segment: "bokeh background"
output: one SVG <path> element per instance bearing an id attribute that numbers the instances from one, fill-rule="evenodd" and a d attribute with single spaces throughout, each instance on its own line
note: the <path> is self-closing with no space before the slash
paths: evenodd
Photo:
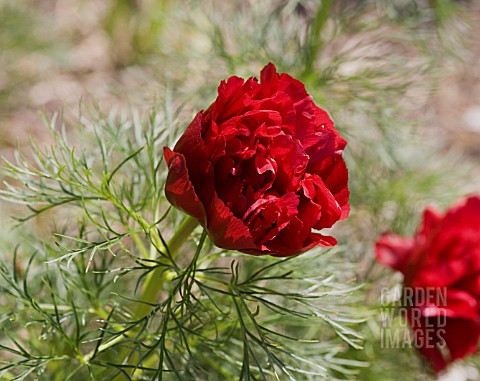
<path id="1" fill-rule="evenodd" d="M 445 137 L 445 142 L 473 155 L 478 154 L 480 78 L 479 1 L 343 0 L 331 2 L 326 21 L 315 30 L 313 24 L 320 1 L 302 0 L 175 1 L 171 0 L 21 0 L 15 1 L 1 0 L 0 5 L 0 126 L 2 151 L 22 140 L 28 131 L 40 134 L 39 109 L 50 113 L 62 110 L 74 114 L 80 100 L 92 95 L 106 109 L 131 105 L 148 107 L 155 95 L 164 94 L 165 87 L 194 97 L 195 92 L 214 87 L 218 80 L 230 74 L 252 75 L 269 60 L 295 74 L 314 70 L 317 77 L 306 83 L 310 89 L 319 89 L 326 82 L 340 81 L 351 98 L 360 98 L 358 81 L 371 81 L 371 92 L 381 100 L 386 87 L 399 87 L 397 104 L 413 98 L 409 125 L 419 124 L 426 130 Z M 328 99 L 328 92 L 323 90 L 324 97 Z"/>
<path id="2" fill-rule="evenodd" d="M 352 215 L 338 230 L 339 240 L 345 244 L 344 258 L 356 265 L 358 282 L 365 282 L 365 302 L 378 304 L 378 288 L 399 280 L 390 276 L 390 272 L 374 264 L 372 244 L 381 232 L 388 230 L 410 235 L 418 222 L 420 212 L 426 204 L 435 204 L 444 209 L 460 196 L 480 191 L 480 1 L 426 0 L 242 0 L 234 1 L 212 0 L 0 0 L 0 154 L 12 160 L 16 148 L 25 148 L 31 138 L 44 147 L 51 141 L 40 115 L 61 114 L 68 130 L 76 130 L 81 104 L 96 104 L 104 113 L 148 112 L 159 99 L 166 100 L 177 113 L 171 117 L 188 123 L 194 113 L 212 102 L 219 81 L 231 75 L 254 76 L 268 61 L 274 62 L 278 68 L 302 80 L 318 105 L 328 111 L 349 143 L 346 154 L 349 163 Z M 392 351 L 381 351 L 378 342 L 378 322 L 373 321 L 365 327 L 365 351 L 350 354 L 353 359 L 372 362 L 356 377 L 366 380 L 403 379 L 400 373 L 403 367 L 413 367 L 419 379 L 434 379 L 420 363 L 413 349 L 400 355 Z M 466 366 L 444 379 L 454 380 L 480 379 L 479 375 Z M 0 224 L 5 231 L 11 223 L 8 215 L 17 212 L 0 203 Z"/>

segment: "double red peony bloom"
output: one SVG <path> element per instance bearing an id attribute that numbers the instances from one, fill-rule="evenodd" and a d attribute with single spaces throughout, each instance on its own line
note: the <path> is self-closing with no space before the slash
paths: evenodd
<path id="1" fill-rule="evenodd" d="M 322 235 L 317 230 L 329 228 L 337 221 L 347 217 L 349 210 L 348 173 L 342 155 L 346 142 L 335 129 L 332 121 L 326 112 L 315 105 L 301 82 L 286 74 L 278 74 L 271 62 L 261 71 L 260 82 L 252 77 L 246 80 L 233 76 L 219 85 L 217 100 L 205 111 L 200 111 L 172 150 L 164 147 L 164 155 L 169 168 L 166 186 L 166 195 L 170 203 L 198 220 L 207 231 L 212 241 L 219 247 L 260 255 L 290 256 L 304 252 L 317 245 L 333 246 L 337 243 L 333 237 Z"/>
<path id="2" fill-rule="evenodd" d="M 423 216 L 423 222 L 415 236 L 411 238 L 405 238 L 393 235 L 385 235 L 376 243 L 376 252 L 378 261 L 404 274 L 404 286 L 417 291 L 430 289 L 445 290 L 447 294 L 440 298 L 420 298 L 423 300 L 414 300 L 408 311 L 407 316 L 415 336 L 422 336 L 423 344 L 419 349 L 430 361 L 434 370 L 438 372 L 454 360 L 462 358 L 476 350 L 480 335 L 480 196 L 473 196 L 458 203 L 442 214 L 430 208 L 426 209 Z M 425 338 L 430 335 L 430 344 Z M 433 329 L 433 336 L 427 332 Z M 411 291 L 413 295 L 422 293 Z"/>

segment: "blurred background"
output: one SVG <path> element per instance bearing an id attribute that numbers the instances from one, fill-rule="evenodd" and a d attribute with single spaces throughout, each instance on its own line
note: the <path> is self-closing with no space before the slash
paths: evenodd
<path id="1" fill-rule="evenodd" d="M 369 81 L 369 92 L 383 101 L 386 88 L 397 87 L 399 105 L 409 100 L 415 105 L 409 109 L 412 124 L 421 124 L 425 130 L 445 136 L 446 141 L 473 155 L 478 155 L 480 123 L 480 30 L 479 1 L 427 0 L 349 0 L 325 1 L 325 20 L 318 17 L 319 0 L 240 0 L 236 1 L 110 0 L 0 0 L 0 146 L 3 150 L 24 140 L 28 131 L 39 134 L 39 111 L 75 113 L 80 99 L 92 96 L 106 109 L 117 106 L 149 107 L 156 95 L 163 95 L 165 88 L 196 98 L 193 94 L 213 88 L 219 80 L 231 74 L 248 75 L 255 73 L 269 60 L 295 75 L 304 74 L 309 90 L 322 92 L 326 99 L 329 95 L 324 84 L 337 90 L 332 96 L 339 97 L 337 87 L 343 86 L 341 97 L 360 98 L 367 96 L 360 82 Z"/>
<path id="2" fill-rule="evenodd" d="M 420 212 L 426 204 L 435 204 L 444 209 L 460 196 L 480 191 L 480 1 L 426 0 L 242 0 L 234 1 L 212 0 L 0 0 L 0 155 L 10 159 L 17 147 L 24 148 L 32 137 L 40 146 L 49 144 L 49 135 L 40 117 L 41 112 L 62 114 L 68 129 L 76 129 L 80 104 L 95 104 L 106 113 L 131 109 L 146 114 L 159 99 L 166 101 L 186 125 L 196 111 L 207 107 L 213 101 L 219 81 L 231 75 L 253 76 L 270 60 L 282 71 L 302 80 L 318 105 L 328 111 L 348 143 L 346 155 L 349 164 L 352 213 L 336 234 L 345 245 L 344 258 L 356 264 L 358 281 L 367 283 L 365 299 L 369 303 L 378 302 L 378 288 L 399 280 L 373 262 L 372 244 L 382 231 L 391 230 L 401 234 L 411 234 L 418 222 Z M 411 349 L 400 355 L 379 350 L 376 323 L 372 321 L 363 333 L 367 339 L 365 351 L 352 353 L 351 358 L 373 362 L 358 377 L 366 380 L 395 379 L 404 367 L 413 367 L 419 379 L 433 379 Z M 460 370 L 448 380 L 478 379 L 478 373 L 463 371 L 469 367 Z M 2 225 L 10 224 L 5 206 L 0 204 Z M 382 377 L 386 368 L 397 376 Z"/>

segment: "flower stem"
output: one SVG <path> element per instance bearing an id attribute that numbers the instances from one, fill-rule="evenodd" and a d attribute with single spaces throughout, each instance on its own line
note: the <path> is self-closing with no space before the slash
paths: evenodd
<path id="1" fill-rule="evenodd" d="M 329 18 L 331 10 L 333 4 L 333 0 L 323 0 L 319 6 L 315 16 L 311 24 L 304 49 L 305 51 L 305 66 L 303 75 L 307 76 L 311 74 L 313 69 L 314 64 L 318 56 L 323 43 L 321 34 Z"/>
<path id="2" fill-rule="evenodd" d="M 166 275 L 161 273 L 162 269 L 157 268 L 148 275 L 146 280 L 140 300 L 149 303 L 154 303 L 157 299 L 159 294 L 162 290 Z M 185 241 L 198 224 L 198 221 L 188 216 L 182 222 L 174 235 L 167 244 L 170 255 L 172 259 Z M 83 364 L 88 364 L 95 354 L 102 352 L 115 345 L 119 342 L 130 336 L 127 332 L 99 346 L 98 351 L 92 351 L 79 359 Z M 149 304 L 140 303 L 135 311 L 135 318 L 143 318 L 151 308 Z M 159 236 L 155 230 L 155 235 L 152 234 L 152 238 L 155 242 L 154 246 L 159 247 L 163 247 Z M 107 318 L 104 311 L 99 309 L 96 312 L 105 319 Z M 119 357 L 123 359 L 126 355 L 122 352 Z"/>
<path id="3" fill-rule="evenodd" d="M 154 270 L 147 276 L 140 299 L 143 303 L 139 303 L 135 313 L 135 318 L 141 318 L 149 312 L 151 308 L 150 303 L 154 303 L 158 298 L 160 292 L 162 291 L 164 282 L 166 277 L 164 273 L 162 274 L 163 269 L 160 267 Z M 182 222 L 175 233 L 168 243 L 168 249 L 172 260 L 175 256 L 175 254 L 198 224 L 198 221 L 188 215 Z M 155 236 L 154 239 L 159 238 Z"/>

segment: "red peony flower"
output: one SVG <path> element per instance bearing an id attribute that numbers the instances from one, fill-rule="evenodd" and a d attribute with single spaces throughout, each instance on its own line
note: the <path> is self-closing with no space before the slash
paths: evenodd
<path id="1" fill-rule="evenodd" d="M 423 343 L 418 348 L 430 362 L 434 370 L 438 372 L 446 367 L 452 361 L 462 358 L 475 351 L 480 337 L 480 196 L 473 196 L 457 203 L 443 215 L 430 208 L 425 209 L 422 224 L 414 237 L 407 238 L 386 234 L 376 244 L 376 253 L 378 261 L 404 274 L 404 286 L 410 288 L 412 295 L 421 295 L 422 290 L 436 290 L 445 294 L 441 298 L 427 297 L 412 299 L 412 305 L 408 307 L 407 317 L 418 343 Z"/>
<path id="2" fill-rule="evenodd" d="M 206 110 L 198 113 L 172 150 L 164 147 L 164 155 L 169 168 L 166 186 L 166 195 L 170 203 L 198 220 L 207 231 L 212 241 L 219 247 L 260 255 L 289 256 L 304 252 L 317 245 L 334 247 L 336 240 L 332 237 L 323 235 L 316 231 L 330 227 L 339 220 L 347 217 L 349 209 L 348 173 L 342 155 L 346 142 L 335 129 L 327 113 L 315 105 L 301 82 L 286 74 L 277 74 L 275 67 L 271 62 L 262 70 L 259 81 L 252 77 L 246 80 L 233 76 L 219 85 L 217 100 Z"/>

